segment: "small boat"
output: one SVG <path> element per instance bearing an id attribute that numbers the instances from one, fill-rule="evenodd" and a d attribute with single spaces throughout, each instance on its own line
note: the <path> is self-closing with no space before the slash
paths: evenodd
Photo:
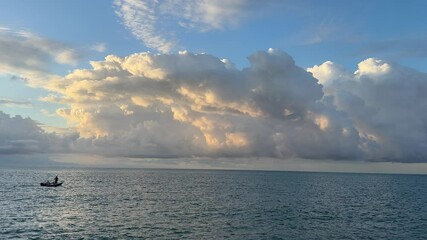
<path id="1" fill-rule="evenodd" d="M 56 182 L 52 182 L 46 181 L 48 182 L 40 183 L 40 186 L 51 187 L 55 187 L 60 186 L 64 183 L 63 182 L 59 182 L 55 183 Z"/>

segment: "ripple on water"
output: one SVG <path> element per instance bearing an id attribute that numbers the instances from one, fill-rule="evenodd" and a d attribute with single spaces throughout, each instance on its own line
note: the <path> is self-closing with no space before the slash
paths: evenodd
<path id="1" fill-rule="evenodd" d="M 192 239 L 314 239 L 378 239 L 382 238 L 407 239 L 423 239 L 427 234 L 427 176 L 411 175 L 341 174 L 313 173 L 179 170 L 69 169 L 0 169 L 0 238 L 59 239 L 137 238 Z M 66 181 L 64 187 L 44 188 L 37 185 L 45 179 L 57 175 Z"/>

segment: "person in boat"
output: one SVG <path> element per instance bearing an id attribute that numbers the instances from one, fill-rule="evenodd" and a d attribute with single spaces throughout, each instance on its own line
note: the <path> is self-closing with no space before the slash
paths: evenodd
<path id="1" fill-rule="evenodd" d="M 54 178 L 54 182 L 55 184 L 58 183 L 58 177 L 57 176 Z"/>

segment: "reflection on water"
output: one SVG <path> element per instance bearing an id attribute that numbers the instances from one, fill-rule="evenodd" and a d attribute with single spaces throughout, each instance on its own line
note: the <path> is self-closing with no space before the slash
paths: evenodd
<path id="1" fill-rule="evenodd" d="M 219 239 L 223 238 L 246 239 L 278 238 L 293 239 L 355 239 L 368 238 L 423 239 L 427 234 L 427 176 L 409 175 L 344 174 L 243 171 L 163 170 L 94 169 L 1 169 L 0 174 L 0 231 L 2 238 L 41 238 L 45 239 L 70 238 L 130 238 L 135 237 L 154 238 Z M 65 181 L 64 186 L 55 188 L 40 187 L 39 183 L 56 175 Z"/>

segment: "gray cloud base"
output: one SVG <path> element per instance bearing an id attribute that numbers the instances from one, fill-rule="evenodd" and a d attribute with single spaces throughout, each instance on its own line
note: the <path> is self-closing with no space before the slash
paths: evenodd
<path id="1" fill-rule="evenodd" d="M 29 118 L 23 118 L 20 116 L 11 117 L 11 116 L 0 111 L 0 154 L 4 155 L 17 154 L 39 154 L 44 153 L 67 152 L 70 148 L 69 144 L 73 144 L 77 138 L 77 135 L 59 136 L 53 133 L 47 133 L 40 128 L 38 123 Z"/>

